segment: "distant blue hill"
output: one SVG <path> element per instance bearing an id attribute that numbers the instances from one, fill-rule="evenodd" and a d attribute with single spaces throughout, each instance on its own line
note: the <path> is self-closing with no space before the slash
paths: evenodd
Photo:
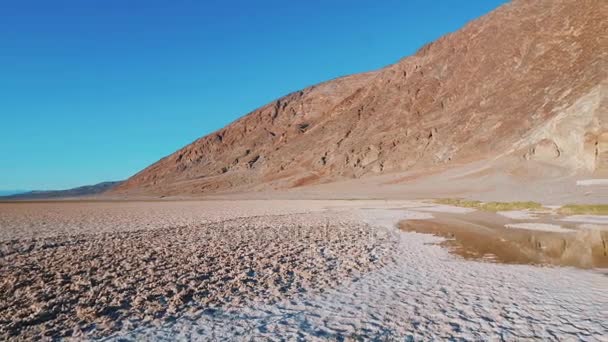
<path id="1" fill-rule="evenodd" d="M 0 190 L 0 196 L 5 196 L 17 194 L 28 192 L 30 190 Z"/>
<path id="2" fill-rule="evenodd" d="M 112 182 L 104 182 L 93 185 L 88 185 L 70 189 L 62 190 L 38 191 L 5 191 L 0 192 L 0 200 L 21 200 L 44 199 L 49 199 L 66 198 L 88 196 L 102 193 L 106 191 L 120 183 L 120 181 L 114 181 Z"/>

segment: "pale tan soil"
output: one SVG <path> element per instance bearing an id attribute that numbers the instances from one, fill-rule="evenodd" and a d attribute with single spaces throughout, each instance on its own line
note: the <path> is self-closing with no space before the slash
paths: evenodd
<path id="1" fill-rule="evenodd" d="M 555 169 L 532 161 L 523 162 L 511 157 L 504 157 L 490 162 L 485 161 L 455 166 L 448 170 L 431 170 L 428 174 L 415 171 L 390 174 L 300 187 L 284 190 L 264 190 L 248 192 L 230 192 L 203 196 L 209 199 L 338 199 L 372 199 L 415 200 L 435 198 L 463 198 L 487 201 L 536 201 L 544 205 L 585 204 L 597 204 L 608 203 L 608 186 L 601 184 L 589 186 L 576 185 L 578 180 L 585 179 L 592 179 L 600 176 L 595 174 L 573 175 L 566 173 L 555 179 L 550 172 L 561 172 L 559 168 Z M 166 198 L 178 199 L 195 198 L 181 195 Z M 527 174 L 524 178 L 516 179 L 513 174 Z M 116 195 L 109 198 L 122 198 Z"/>
<path id="2" fill-rule="evenodd" d="M 577 229 L 575 224 L 562 222 L 553 217 L 541 217 L 526 222 L 557 224 L 566 228 L 570 228 L 571 232 L 565 233 L 506 228 L 505 225 L 519 222 L 493 213 L 476 211 L 471 213 L 463 214 L 450 214 L 446 213 L 434 214 L 434 220 L 408 220 L 400 223 L 400 228 L 405 231 L 428 233 L 447 238 L 441 244 L 453 252 L 467 259 L 486 260 L 505 263 L 568 266 L 584 268 L 608 268 L 608 231 Z"/>
<path id="3" fill-rule="evenodd" d="M 325 290 L 377 267 L 384 262 L 388 240 L 346 214 L 315 212 L 328 203 L 314 202 L 280 203 L 269 201 L 217 202 L 204 202 L 129 203 L 44 203 L 0 204 L 0 338 L 40 339 L 44 337 L 78 336 L 97 337 L 134 326 L 158 325 L 178 318 L 186 312 L 195 313 L 227 305 L 237 306 L 252 301 L 268 304 L 307 291 Z M 297 211 L 309 213 L 292 214 Z"/>

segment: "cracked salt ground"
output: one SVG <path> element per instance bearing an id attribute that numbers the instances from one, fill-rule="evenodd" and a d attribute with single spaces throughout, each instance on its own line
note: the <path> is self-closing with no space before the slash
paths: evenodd
<path id="1" fill-rule="evenodd" d="M 261 339 L 279 340 L 288 339 L 317 340 L 329 338 L 338 339 L 369 339 L 398 338 L 408 340 L 428 339 L 519 340 L 526 339 L 608 341 L 608 277 L 597 272 L 570 269 L 497 264 L 466 261 L 454 257 L 435 244 L 440 239 L 428 235 L 398 232 L 394 226 L 399 219 L 406 218 L 413 212 L 374 209 L 357 212 L 374 229 L 382 229 L 394 238 L 393 259 L 381 269 L 369 273 L 353 282 L 316 295 L 300 296 L 269 306 L 257 305 L 204 313 L 193 319 L 182 318 L 173 323 L 151 329 L 133 331 L 116 337 L 171 340 L 201 338 L 240 340 Z"/>

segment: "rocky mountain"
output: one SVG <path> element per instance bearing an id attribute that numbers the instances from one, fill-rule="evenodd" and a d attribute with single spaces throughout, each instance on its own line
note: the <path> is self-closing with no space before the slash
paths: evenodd
<path id="1" fill-rule="evenodd" d="M 511 2 L 422 48 L 417 53 L 381 70 L 339 78 L 289 94 L 250 113 L 224 128 L 206 136 L 162 159 L 113 189 L 113 194 L 191 194 L 258 189 L 280 189 L 397 172 L 449 168 L 455 165 L 510 156 L 522 161 L 557 167 L 568 172 L 597 172 L 608 167 L 608 8 L 608 2 L 596 0 L 520 0 Z"/>
<path id="2" fill-rule="evenodd" d="M 26 192 L 8 195 L 6 196 L 0 196 L 0 200 L 25 200 L 46 199 L 67 198 L 89 196 L 101 194 L 111 189 L 120 183 L 119 181 L 115 181 L 111 182 L 104 182 L 93 185 L 83 186 L 65 190 L 55 190 L 33 191 Z"/>

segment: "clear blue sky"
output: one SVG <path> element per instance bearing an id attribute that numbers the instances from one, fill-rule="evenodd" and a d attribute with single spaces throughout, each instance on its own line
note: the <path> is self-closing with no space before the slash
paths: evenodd
<path id="1" fill-rule="evenodd" d="M 272 0 L 241 1 L 179 0 L 76 0 L 0 1 L 0 180 L 0 189 L 57 189 L 126 178 L 164 156 L 264 104 L 290 92 L 338 76 L 380 68 L 416 51 L 420 46 L 462 26 L 467 22 L 490 11 L 505 1 L 498 0 L 469 1 L 323 0 L 300 1 Z"/>

